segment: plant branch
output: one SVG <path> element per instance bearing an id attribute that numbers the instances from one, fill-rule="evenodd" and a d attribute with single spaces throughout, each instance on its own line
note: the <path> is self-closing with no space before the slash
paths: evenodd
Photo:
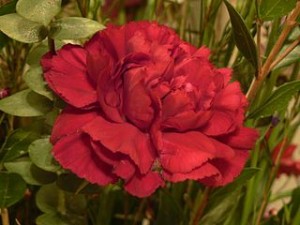
<path id="1" fill-rule="evenodd" d="M 285 50 L 280 56 L 278 56 L 276 60 L 273 60 L 275 61 L 271 64 L 270 69 L 271 70 L 279 63 L 292 51 L 299 45 L 300 41 L 300 37 L 296 40 L 287 48 Z"/>
<path id="2" fill-rule="evenodd" d="M 10 225 L 9 218 L 9 213 L 7 208 L 1 208 L 1 213 L 2 225 Z"/>
<path id="3" fill-rule="evenodd" d="M 295 21 L 300 13 L 300 1 L 298 1 L 296 6 L 295 8 L 287 18 L 285 22 L 284 27 L 278 39 L 274 45 L 270 53 L 262 67 L 260 72 L 257 77 L 252 84 L 247 94 L 247 97 L 250 103 L 253 99 L 254 99 L 258 91 L 270 70 L 271 70 L 271 66 L 274 60 L 278 53 L 281 49 L 284 43 L 292 28 L 297 24 L 296 21 Z"/>

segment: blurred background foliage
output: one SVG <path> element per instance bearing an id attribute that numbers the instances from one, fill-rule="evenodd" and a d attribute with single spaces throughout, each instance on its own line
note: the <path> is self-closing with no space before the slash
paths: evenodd
<path id="1" fill-rule="evenodd" d="M 300 2 L 295 0 L 140 0 L 52 0 L 49 7 L 44 7 L 48 0 L 0 0 L 0 114 L 0 202 L 2 225 L 28 225 L 32 224 L 45 225 L 84 225 L 133 224 L 212 225 L 216 224 L 229 225 L 287 224 L 294 225 L 300 224 L 300 190 L 299 185 L 300 161 L 294 158 L 298 146 L 293 143 L 300 124 L 300 80 L 300 46 L 299 24 Z M 246 125 L 260 129 L 260 137 L 243 172 L 234 182 L 223 188 L 208 189 L 196 182 L 189 181 L 175 184 L 168 184 L 149 198 L 138 199 L 127 194 L 117 185 L 102 187 L 92 185 L 61 168 L 51 156 L 51 145 L 48 140 L 53 123 L 64 103 L 51 93 L 45 85 L 39 63 L 41 56 L 48 51 L 57 49 L 66 43 L 84 43 L 93 33 L 104 28 L 108 23 L 121 24 L 134 20 L 145 20 L 156 21 L 171 27 L 185 40 L 198 47 L 205 45 L 211 49 L 211 60 L 217 67 L 231 67 L 233 71 L 233 79 L 239 81 L 250 102 L 248 109 Z M 294 186 L 286 186 L 293 179 Z M 284 182 L 277 184 L 283 176 Z"/>

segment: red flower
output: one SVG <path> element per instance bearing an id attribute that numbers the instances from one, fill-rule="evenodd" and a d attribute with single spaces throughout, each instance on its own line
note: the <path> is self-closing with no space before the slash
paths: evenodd
<path id="1" fill-rule="evenodd" d="M 278 177 L 282 174 L 291 175 L 295 175 L 299 176 L 300 174 L 300 161 L 297 161 L 293 159 L 293 154 L 297 147 L 296 145 L 289 145 L 284 151 L 281 158 L 279 168 L 277 173 L 277 177 Z M 280 142 L 274 149 L 272 154 L 273 162 L 275 162 L 281 148 L 282 148 L 282 143 L 284 142 Z"/>
<path id="2" fill-rule="evenodd" d="M 68 105 L 57 119 L 52 132 L 51 140 L 54 145 L 53 154 L 62 166 L 93 183 L 104 185 L 123 179 L 125 188 L 129 193 L 141 197 L 148 196 L 167 181 L 177 182 L 189 179 L 195 180 L 207 185 L 215 186 L 224 185 L 232 181 L 241 171 L 248 157 L 248 151 L 253 145 L 257 137 L 256 131 L 243 126 L 244 112 L 247 102 L 237 82 L 229 83 L 231 71 L 227 69 L 215 69 L 208 59 L 210 50 L 203 48 L 198 49 L 181 40 L 170 28 L 149 22 L 133 22 L 119 27 L 111 26 L 97 34 L 82 47 L 77 45 L 66 45 L 54 55 L 48 54 L 43 57 L 42 62 L 45 78 L 49 85 Z"/>
<path id="3" fill-rule="evenodd" d="M 2 99 L 10 95 L 10 93 L 9 88 L 3 88 L 1 89 L 0 90 L 0 99 Z"/>

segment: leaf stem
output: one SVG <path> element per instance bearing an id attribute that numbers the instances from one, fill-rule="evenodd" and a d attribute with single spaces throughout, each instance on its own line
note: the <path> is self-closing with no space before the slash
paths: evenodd
<path id="1" fill-rule="evenodd" d="M 278 56 L 276 60 L 273 60 L 275 61 L 271 64 L 270 69 L 271 70 L 280 62 L 299 45 L 300 41 L 300 37 L 296 40 L 287 48 L 285 50 L 282 54 Z"/>
<path id="2" fill-rule="evenodd" d="M 285 22 L 284 27 L 279 37 L 273 47 L 270 53 L 262 67 L 260 72 L 257 77 L 252 84 L 247 94 L 247 97 L 249 101 L 250 102 L 254 99 L 258 91 L 270 70 L 271 70 L 271 66 L 274 60 L 278 53 L 281 49 L 284 43 L 292 28 L 297 24 L 295 20 L 297 20 L 296 19 L 300 13 L 300 1 L 298 1 L 296 6 L 295 8 L 287 18 Z"/>
<path id="3" fill-rule="evenodd" d="M 51 54 L 56 55 L 55 44 L 55 43 L 54 39 L 53 39 L 49 37 L 48 38 L 48 44 L 49 52 L 50 50 Z"/>
<path id="4" fill-rule="evenodd" d="M 1 208 L 1 213 L 2 225 L 10 225 L 9 217 L 9 213 L 7 208 Z"/>
<path id="5" fill-rule="evenodd" d="M 200 200 L 200 203 L 196 212 L 196 214 L 194 218 L 193 217 L 192 225 L 198 225 L 201 218 L 208 202 L 209 196 L 209 194 L 211 190 L 209 187 L 206 187 L 203 192 Z"/>

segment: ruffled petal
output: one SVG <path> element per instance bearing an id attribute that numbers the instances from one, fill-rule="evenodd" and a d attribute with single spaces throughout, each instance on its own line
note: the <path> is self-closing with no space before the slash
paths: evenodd
<path id="1" fill-rule="evenodd" d="M 223 110 L 227 110 L 234 111 L 240 108 L 244 107 L 243 103 L 245 100 L 245 96 L 242 94 L 239 83 L 238 82 L 234 82 L 228 85 L 216 95 L 214 102 L 213 108 L 216 109 Z"/>
<path id="2" fill-rule="evenodd" d="M 192 180 L 199 180 L 207 177 L 211 177 L 219 175 L 220 172 L 212 165 L 208 162 L 206 163 L 205 163 L 201 166 L 192 170 L 192 171 L 185 173 L 169 173 L 168 171 L 164 171 L 163 174 L 164 179 L 165 179 L 171 182 L 181 182 L 189 179 Z"/>
<path id="3" fill-rule="evenodd" d="M 150 168 L 154 160 L 155 155 L 150 142 L 148 135 L 144 134 L 137 128 L 128 123 L 116 124 L 118 123 L 112 123 L 106 120 L 100 116 L 98 116 L 92 121 L 83 128 L 84 132 L 88 133 L 94 141 L 99 141 L 108 149 L 113 152 L 119 152 L 129 156 L 137 166 L 143 174 L 147 172 Z"/>
<path id="4" fill-rule="evenodd" d="M 54 144 L 55 143 L 61 138 L 68 135 L 80 132 L 82 127 L 86 124 L 92 120 L 98 115 L 96 111 L 94 110 L 83 111 L 69 106 L 67 106 L 58 117 L 56 120 L 52 130 L 51 138 L 51 142 Z"/>
<path id="5" fill-rule="evenodd" d="M 180 133 L 163 133 L 163 149 L 160 155 L 160 162 L 163 168 L 171 173 L 183 173 L 190 172 L 194 169 L 200 166 L 209 160 L 216 158 L 232 158 L 234 154 L 233 150 L 229 147 L 210 138 L 198 132 L 190 131 L 192 132 Z"/>
<path id="6" fill-rule="evenodd" d="M 126 191 L 135 196 L 143 198 L 149 196 L 154 193 L 156 189 L 164 185 L 164 183 L 161 177 L 158 173 L 154 172 L 150 172 L 144 175 L 136 175 L 132 177 L 129 181 L 125 183 L 124 187 Z"/>
<path id="7" fill-rule="evenodd" d="M 100 160 L 94 152 L 94 150 L 90 144 L 90 139 L 86 134 L 78 133 L 61 138 L 54 146 L 53 151 L 54 158 L 61 164 L 63 168 L 70 170 L 78 176 L 87 180 L 92 183 L 96 183 L 100 185 L 105 185 L 116 182 L 117 178 L 111 172 L 112 167 Z"/>
<path id="8" fill-rule="evenodd" d="M 227 134 L 233 132 L 236 128 L 235 119 L 231 112 L 221 111 L 213 111 L 210 119 L 205 126 L 201 128 L 201 132 L 209 136 L 215 136 Z"/>
<path id="9" fill-rule="evenodd" d="M 250 128 L 244 127 L 240 127 L 233 133 L 229 135 L 222 137 L 219 138 L 219 140 L 234 148 L 241 149 L 249 150 L 252 149 L 257 139 L 259 134 L 258 134 L 257 130 Z"/>
<path id="10" fill-rule="evenodd" d="M 153 111 L 150 98 L 146 88 L 143 81 L 147 70 L 143 67 L 135 68 L 128 71 L 124 76 L 124 100 L 123 109 L 124 113 L 129 120 L 141 129 L 145 129 L 149 127 L 151 122 L 153 119 Z"/>
<path id="11" fill-rule="evenodd" d="M 82 108 L 92 104 L 97 101 L 97 97 L 95 87 L 87 75 L 86 64 L 86 51 L 81 47 L 76 45 L 72 45 L 68 44 L 70 45 L 65 45 L 62 49 L 57 52 L 57 55 L 52 55 L 48 54 L 43 57 L 41 61 L 44 71 L 44 76 L 48 84 L 52 90 L 68 103 L 73 106 L 78 108 Z"/>
<path id="12" fill-rule="evenodd" d="M 245 150 L 238 150 L 236 151 L 235 152 L 235 156 L 229 160 L 219 158 L 211 160 L 210 163 L 215 167 L 218 169 L 220 175 L 218 176 L 209 177 L 201 179 L 199 181 L 204 184 L 210 186 L 223 186 L 233 181 L 241 172 L 244 167 L 249 155 L 249 152 Z"/>

